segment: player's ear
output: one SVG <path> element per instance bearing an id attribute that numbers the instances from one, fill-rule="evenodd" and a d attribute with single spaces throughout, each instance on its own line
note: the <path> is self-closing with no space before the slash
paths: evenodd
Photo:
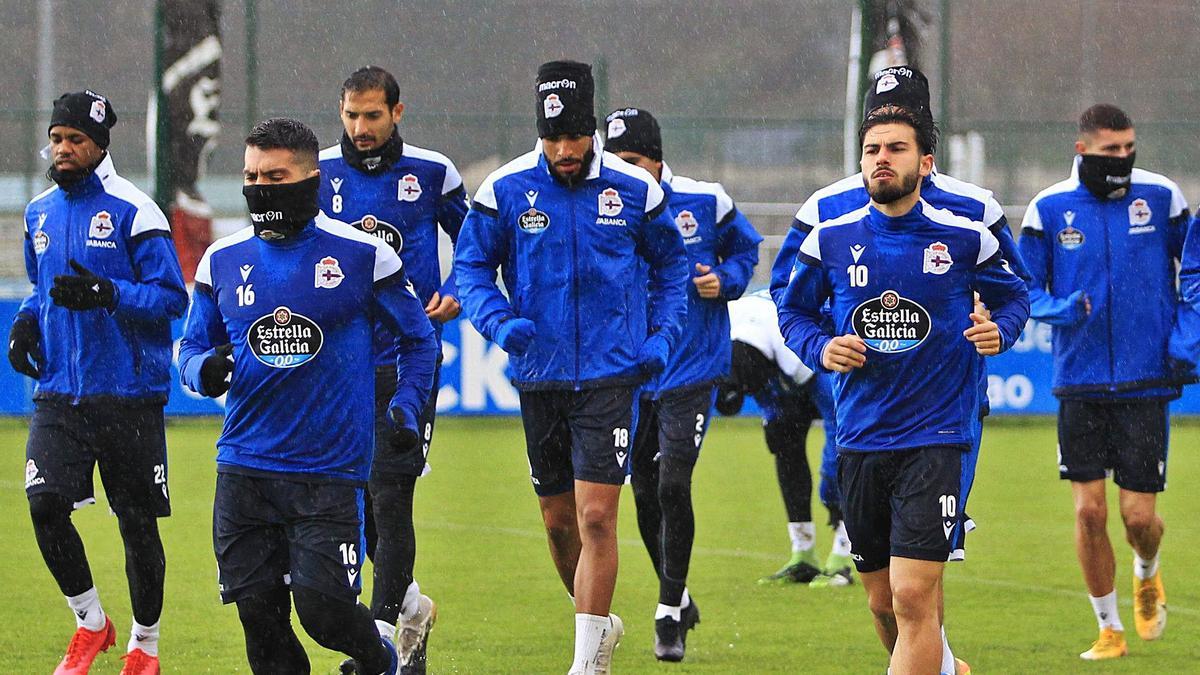
<path id="1" fill-rule="evenodd" d="M 394 124 L 399 124 L 401 120 L 405 107 L 402 102 L 398 102 L 392 109 L 391 113 Z"/>
<path id="2" fill-rule="evenodd" d="M 932 172 L 934 163 L 934 156 L 931 154 L 925 154 L 921 156 L 919 169 L 919 173 L 921 177 L 929 176 Z"/>
<path id="3" fill-rule="evenodd" d="M 307 179 L 320 175 L 320 171 L 319 168 L 315 168 L 304 178 Z"/>

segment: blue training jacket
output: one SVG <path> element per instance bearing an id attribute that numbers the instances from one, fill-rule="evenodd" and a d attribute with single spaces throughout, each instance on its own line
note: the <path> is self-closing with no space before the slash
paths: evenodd
<path id="1" fill-rule="evenodd" d="M 1167 364 L 1170 343 L 1197 339 L 1177 331 L 1178 294 L 1175 283 L 1175 261 L 1182 259 L 1188 223 L 1188 205 L 1177 185 L 1164 176 L 1134 168 L 1128 193 L 1122 199 L 1098 199 L 1079 181 L 1077 157 L 1069 178 L 1042 191 L 1029 204 L 1023 221 L 1020 248 L 1032 278 L 1029 284 L 1033 318 L 1052 324 L 1054 364 L 1053 393 L 1059 397 L 1177 397 L 1180 392 Z M 1195 268 L 1196 261 L 1184 260 L 1182 266 Z M 1084 295 L 1092 307 L 1090 314 L 1085 311 Z"/>
<path id="2" fill-rule="evenodd" d="M 429 397 L 438 350 L 434 332 L 406 277 L 399 257 L 380 240 L 321 215 L 295 236 L 276 242 L 263 242 L 249 226 L 210 245 L 200 263 L 179 357 L 182 383 L 203 396 L 200 368 L 216 347 L 232 343 L 234 362 L 217 459 L 220 472 L 286 474 L 356 483 L 366 482 L 374 451 L 374 388 L 372 342 L 374 325 L 383 321 L 397 341 L 398 388 L 390 404 L 396 423 L 416 431 L 417 416 Z"/>
<path id="3" fill-rule="evenodd" d="M 318 204 L 325 214 L 381 239 L 398 253 L 419 300 L 426 305 L 435 293 L 458 297 L 453 272 L 442 282 L 439 261 L 438 227 L 445 231 L 453 243 L 457 238 L 468 207 L 467 195 L 460 175 L 453 163 L 442 154 L 397 140 L 402 146 L 402 153 L 390 166 L 371 173 L 356 168 L 345 160 L 340 143 L 320 152 L 321 179 Z M 375 338 L 376 366 L 394 365 L 396 357 L 394 336 L 381 326 Z M 439 322 L 434 327 L 440 334 L 441 326 Z"/>
<path id="4" fill-rule="evenodd" d="M 1000 331 L 1002 352 L 1015 342 L 1030 314 L 1026 284 L 1007 268 L 996 239 L 986 226 L 920 201 L 908 214 L 891 218 L 869 205 L 835 220 L 821 222 L 803 241 L 794 273 L 779 306 L 780 327 L 787 344 L 811 369 L 824 371 L 821 355 L 834 335 L 857 334 L 868 346 L 865 366 L 835 375 L 834 389 L 838 450 L 855 452 L 890 451 L 935 445 L 958 445 L 968 450 L 976 435 L 980 357 L 962 333 L 970 327 L 975 291 L 982 297 Z M 834 324 L 832 335 L 823 325 L 822 309 L 828 301 Z"/>
<path id="5" fill-rule="evenodd" d="M 970 220 L 984 223 L 999 242 L 1001 254 L 1009 264 L 1011 270 L 1024 280 L 1028 281 L 1028 274 L 1002 208 L 991 191 L 939 172 L 935 170 L 921 182 L 921 199 L 938 209 L 944 209 Z M 871 201 L 860 173 L 845 178 L 815 192 L 800 208 L 772 266 L 770 285 L 771 296 L 778 303 L 791 275 L 801 243 L 818 222 L 832 220 L 866 206 Z M 980 415 L 986 415 L 990 408 L 987 396 L 986 362 L 980 356 Z"/>
<path id="6" fill-rule="evenodd" d="M 170 322 L 183 315 L 188 299 L 167 220 L 152 199 L 116 173 L 110 154 L 106 154 L 91 176 L 68 188 L 52 187 L 34 198 L 25 210 L 25 263 L 33 291 L 22 303 L 18 312 L 37 317 L 44 358 L 34 400 L 60 400 L 75 403 L 99 396 L 166 401 L 169 389 L 172 344 Z M 68 264 L 71 259 L 114 284 L 116 308 L 75 311 L 55 305 L 49 295 L 55 276 L 77 274 Z"/>
<path id="7" fill-rule="evenodd" d="M 493 341 L 501 324 L 517 316 L 534 321 L 536 335 L 526 352 L 509 360 L 518 389 L 580 389 L 642 382 L 637 357 L 642 344 L 653 333 L 661 333 L 670 347 L 678 344 L 686 311 L 687 257 L 682 238 L 666 209 L 664 191 L 648 172 L 603 151 L 598 136 L 593 138 L 594 157 L 583 182 L 570 188 L 551 175 L 540 145 L 495 171 L 481 184 L 463 225 L 455 255 L 455 275 L 467 317 L 483 336 Z M 499 267 L 508 295 L 502 294 L 495 281 Z"/>
<path id="8" fill-rule="evenodd" d="M 763 239 L 740 211 L 719 183 L 703 182 L 676 175 L 663 163 L 662 181 L 674 222 L 682 237 L 688 254 L 688 270 L 691 276 L 701 276 L 696 270 L 697 262 L 710 267 L 721 281 L 720 298 L 710 299 L 701 298 L 692 282 L 687 283 L 688 309 L 681 340 L 671 352 L 665 370 L 646 384 L 642 391 L 653 398 L 668 390 L 711 382 L 729 374 L 731 354 L 730 322 L 727 304 L 744 294 L 758 260 L 758 246 Z"/>

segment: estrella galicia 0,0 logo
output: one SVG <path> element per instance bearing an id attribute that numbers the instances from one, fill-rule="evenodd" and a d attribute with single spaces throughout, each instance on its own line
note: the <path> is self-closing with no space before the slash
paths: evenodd
<path id="1" fill-rule="evenodd" d="M 878 297 L 869 299 L 855 308 L 852 318 L 852 325 L 855 332 L 872 350 L 884 353 L 899 353 L 915 348 L 925 340 L 931 329 L 930 314 L 918 303 L 902 297 L 895 290 L 886 290 Z"/>

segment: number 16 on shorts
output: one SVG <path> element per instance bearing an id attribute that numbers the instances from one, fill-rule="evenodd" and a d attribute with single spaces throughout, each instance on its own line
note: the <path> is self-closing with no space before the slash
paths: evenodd
<path id="1" fill-rule="evenodd" d="M 360 588 L 361 582 L 359 560 L 359 555 L 356 549 L 356 543 L 339 543 L 339 550 L 341 554 L 342 562 L 343 566 L 345 567 L 349 586 L 353 588 Z"/>

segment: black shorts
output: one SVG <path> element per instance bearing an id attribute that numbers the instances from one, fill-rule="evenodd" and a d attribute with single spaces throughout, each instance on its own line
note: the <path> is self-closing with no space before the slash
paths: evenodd
<path id="1" fill-rule="evenodd" d="M 542 497 L 560 494 L 573 490 L 574 480 L 617 485 L 624 484 L 626 476 L 631 437 L 636 426 L 636 388 L 628 386 L 613 386 L 578 391 L 554 390 L 519 391 L 520 402 L 532 482 L 536 493 Z"/>
<path id="2" fill-rule="evenodd" d="M 844 452 L 839 455 L 838 472 L 845 522 L 856 567 L 861 574 L 888 568 L 891 557 L 946 562 L 951 552 L 951 539 L 960 523 L 958 503 L 961 480 L 961 464 L 965 446 L 928 446 L 908 450 L 873 452 Z"/>
<path id="3" fill-rule="evenodd" d="M 213 539 L 218 568 L 221 600 L 228 604 L 281 586 L 297 585 L 353 602 L 361 591 L 361 568 L 365 555 L 365 543 L 363 530 L 364 488 L 350 484 L 330 482 L 305 482 L 270 476 L 250 475 L 220 471 L 217 476 L 213 520 Z"/>
<path id="4" fill-rule="evenodd" d="M 49 491 L 70 500 L 76 508 L 94 502 L 93 476 L 97 465 L 109 504 L 116 515 L 135 514 L 163 517 L 170 515 L 167 461 L 163 408 L 162 403 L 102 402 L 86 402 L 76 405 L 50 401 L 37 401 L 32 417 L 27 444 L 26 480 L 25 485 L 28 496 Z"/>
<path id="5" fill-rule="evenodd" d="M 640 405 L 634 443 L 634 453 L 651 453 L 656 460 L 661 455 L 688 461 L 693 464 L 697 461 L 701 446 L 706 433 L 716 393 L 715 385 L 704 384 L 696 386 L 683 387 L 663 392 L 658 399 L 642 398 Z"/>
<path id="6" fill-rule="evenodd" d="M 1156 399 L 1146 400 L 1061 400 L 1058 421 L 1058 459 L 1060 478 L 1080 482 L 1103 479 L 1111 469 L 1114 481 L 1120 487 L 1134 492 L 1155 493 L 1165 490 L 1169 429 L 1168 401 Z"/>
<path id="7" fill-rule="evenodd" d="M 418 432 L 421 438 L 417 446 L 398 454 L 389 444 L 393 431 L 393 426 L 388 414 L 389 404 L 397 389 L 397 372 L 395 366 L 384 366 L 375 368 L 375 449 L 371 472 L 373 478 L 401 475 L 419 476 L 424 475 L 435 422 L 437 398 L 440 378 L 440 362 L 435 371 L 431 393 L 418 418 Z"/>

